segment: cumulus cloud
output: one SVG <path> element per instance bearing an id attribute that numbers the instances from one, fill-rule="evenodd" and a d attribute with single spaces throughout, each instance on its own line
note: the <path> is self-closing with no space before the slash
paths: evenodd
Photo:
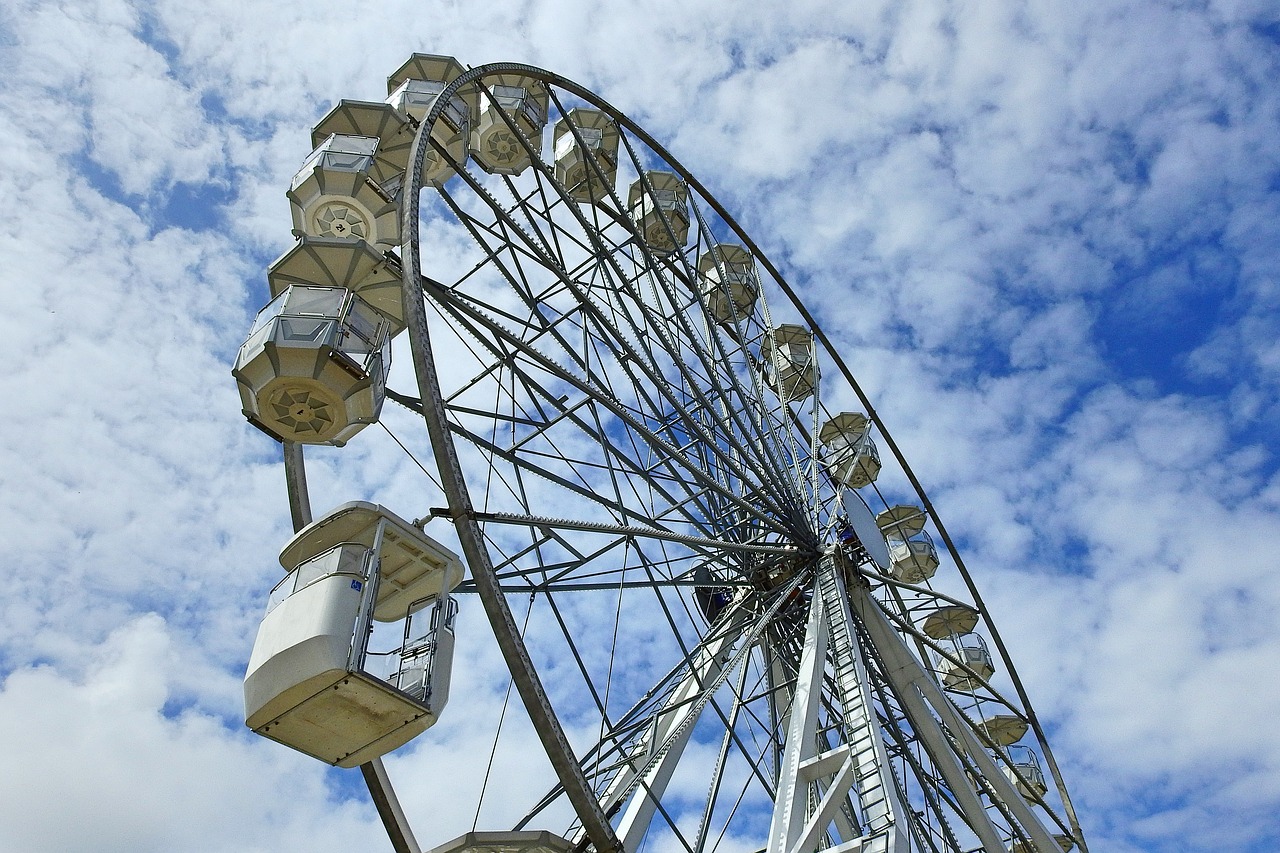
<path id="1" fill-rule="evenodd" d="M 1265 680 L 1280 649 L 1269 627 L 1279 601 L 1280 479 L 1276 462 L 1280 229 L 1276 9 L 1260 1 L 1175 5 L 1129 0 L 1085 5 L 809 2 L 743 9 L 708 0 L 646 2 L 624 9 L 564 1 L 398 4 L 333 16 L 308 7 L 86 1 L 64 6 L 18 2 L 0 11 L 0 52 L 9 71 L 0 98 L 1 189 L 9 214 L 0 223 L 7 317 L 0 454 L 0 548 L 9 581 L 0 603 L 0 721 L 16 736 L 0 802 L 0 848 L 19 850 L 353 849 L 385 843 L 358 781 L 246 733 L 239 722 L 239 679 L 289 525 L 276 445 L 242 423 L 228 365 L 266 291 L 263 267 L 290 243 L 285 185 L 307 151 L 309 126 L 339 98 L 378 99 L 386 76 L 413 50 L 455 54 L 468 65 L 505 59 L 538 63 L 592 87 L 655 133 L 746 224 L 840 346 L 955 532 L 1053 739 L 1095 850 L 1254 850 L 1274 848 L 1280 693 Z M 450 717 L 388 764 L 423 843 L 468 830 L 506 683 L 476 606 Z M 346 447 L 307 454 L 316 511 L 365 495 L 416 518 L 444 499 L 377 426 Z M 550 775 L 518 710 L 508 717 L 484 821 L 517 818 L 500 785 Z M 385 425 L 430 468 L 430 451 L 417 416 L 388 404 Z M 652 674 L 664 664 L 639 644 L 627 665 Z M 392 385 L 411 387 L 407 361 L 399 352 Z M 698 778 L 685 773 L 676 788 L 696 801 Z M 686 768 L 706 763 L 699 743 Z M 549 670 L 553 690 L 572 683 Z"/>
<path id="2" fill-rule="evenodd" d="M 360 845 L 380 830 L 360 803 L 335 799 L 318 776 L 306 772 L 305 758 L 273 749 L 244 732 L 229 731 L 222 717 L 194 708 L 172 706 L 174 677 L 192 664 L 172 640 L 172 629 L 157 615 L 145 615 L 122 624 L 99 646 L 82 649 L 82 675 L 69 677 L 46 665 L 11 672 L 0 687 L 0 719 L 9 731 L 24 733 L 9 744 L 9 771 L 1 784 L 7 805 L 0 846 L 10 850 L 49 851 L 88 846 L 98 850 L 140 851 L 313 849 L 338 851 Z M 227 676 L 219 672 L 203 690 L 217 691 Z"/>

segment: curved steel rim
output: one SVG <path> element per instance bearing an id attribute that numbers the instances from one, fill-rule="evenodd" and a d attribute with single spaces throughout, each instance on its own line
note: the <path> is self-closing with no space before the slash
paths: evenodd
<path id="1" fill-rule="evenodd" d="M 402 251 L 402 302 L 422 402 L 423 414 L 457 534 L 476 581 L 476 587 L 513 676 L 569 798 L 595 847 L 600 851 L 620 849 L 619 841 L 593 796 L 540 683 L 496 580 L 465 482 L 440 395 L 440 386 L 432 355 L 423 298 L 419 237 L 419 198 L 423 185 L 422 174 L 432 128 L 451 98 L 462 89 L 492 75 L 519 74 L 565 90 L 605 112 L 655 153 L 701 196 L 773 278 L 852 389 L 934 523 L 980 613 L 1048 763 L 1074 836 L 1084 853 L 1088 850 L 1070 797 L 1049 744 L 1005 644 L 957 547 L 911 466 L 847 364 L 787 281 L 742 227 L 706 188 L 652 136 L 610 103 L 574 81 L 535 66 L 518 63 L 490 63 L 466 71 L 445 87 L 419 126 L 412 146 L 401 201 Z M 486 582 L 477 577 L 477 566 L 490 578 Z M 545 707 L 545 716 L 534 708 Z"/>

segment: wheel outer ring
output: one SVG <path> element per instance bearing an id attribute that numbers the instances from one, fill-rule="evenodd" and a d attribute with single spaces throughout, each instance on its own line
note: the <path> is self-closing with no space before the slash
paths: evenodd
<path id="1" fill-rule="evenodd" d="M 588 835 L 598 851 L 621 851 L 620 843 L 596 801 L 543 690 L 497 581 L 476 520 L 446 417 L 431 349 L 421 285 L 418 198 L 423 187 L 422 174 L 432 127 L 454 94 L 490 75 L 519 74 L 565 90 L 605 112 L 655 153 L 704 199 L 773 278 L 857 396 L 932 519 L 979 611 L 986 612 L 985 603 L 951 538 L 910 465 L 851 371 L 795 292 L 750 237 L 705 187 L 655 139 L 614 106 L 584 87 L 551 71 L 519 63 L 492 63 L 469 69 L 445 87 L 418 128 L 411 151 L 401 201 L 402 241 L 402 299 L 425 420 L 454 524 L 482 601 L 517 686 L 548 751 L 548 755 Z M 1001 636 L 990 619 L 983 620 L 1053 774 L 1075 838 L 1087 853 L 1073 804 L 1059 774 L 1055 758 Z M 545 711 L 546 733 L 539 727 L 540 705 Z"/>
<path id="2" fill-rule="evenodd" d="M 419 126 L 412 145 L 401 200 L 402 242 L 402 302 L 414 367 L 422 402 L 423 415 L 453 523 L 479 596 L 513 680 L 552 765 L 590 841 L 599 853 L 621 853 L 621 845 L 593 792 L 551 706 L 501 590 L 479 527 L 446 417 L 432 351 L 422 291 L 418 237 L 419 220 L 418 199 L 423 186 L 423 173 L 432 127 L 456 91 L 488 74 L 518 71 L 540 79 L 555 77 L 532 67 L 505 63 L 478 67 L 459 76 L 446 87 Z"/>

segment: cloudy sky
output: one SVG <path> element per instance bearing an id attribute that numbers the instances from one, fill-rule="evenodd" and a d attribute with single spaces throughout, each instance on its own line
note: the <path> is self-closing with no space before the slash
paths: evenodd
<path id="1" fill-rule="evenodd" d="M 286 184 L 309 150 L 309 128 L 339 98 L 379 99 L 387 76 L 414 51 L 455 55 L 467 66 L 510 59 L 549 68 L 596 91 L 652 132 L 727 206 L 848 349 L 846 355 L 962 545 L 1050 734 L 1094 851 L 1269 851 L 1280 847 L 1280 570 L 1280 87 L 1280 7 L 1266 0 L 1040 2 L 900 0 L 731 4 L 723 0 L 416 2 L 334 5 L 8 0 L 0 9 L 1 276 L 6 316 L 0 456 L 0 541 L 7 581 L 0 603 L 0 851 L 201 851 L 390 849 L 358 780 L 249 734 L 241 725 L 240 680 L 289 522 L 277 446 L 243 422 L 229 365 L 266 293 L 264 267 L 291 243 Z M 470 827 L 454 776 L 492 737 L 473 721 L 496 714 L 506 685 L 488 677 L 497 653 L 478 640 L 454 690 L 484 710 L 444 723 L 388 767 L 426 846 Z M 417 483 L 384 433 L 373 429 L 340 452 L 320 454 L 310 470 L 318 507 L 362 496 L 409 495 Z M 508 755 L 508 778 L 536 758 Z"/>

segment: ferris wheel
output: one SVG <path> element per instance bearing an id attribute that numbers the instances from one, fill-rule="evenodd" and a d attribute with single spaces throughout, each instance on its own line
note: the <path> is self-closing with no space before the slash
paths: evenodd
<path id="1" fill-rule="evenodd" d="M 259 314 L 234 368 L 247 417 L 283 444 L 296 534 L 280 554 L 285 576 L 272 593 L 246 679 L 246 721 L 256 731 L 336 765 L 362 768 L 397 850 L 420 850 L 379 759 L 467 701 L 449 694 L 456 608 L 480 603 L 555 776 L 519 786 L 529 795 L 518 821 L 426 845 L 442 851 L 758 851 L 777 853 L 1086 849 L 1067 788 L 996 627 L 937 513 L 839 353 L 775 267 L 707 190 L 636 123 L 586 88 L 541 69 L 508 63 L 465 69 L 453 58 L 416 54 L 389 78 L 386 101 L 341 101 L 314 129 L 311 154 L 289 188 L 298 243 L 268 269 L 273 301 Z M 446 506 L 395 511 L 356 500 L 313 519 L 306 490 L 302 444 L 343 444 L 377 419 L 387 398 L 422 415 Z M 411 394 L 386 387 L 391 338 L 404 332 L 419 388 Z"/>

